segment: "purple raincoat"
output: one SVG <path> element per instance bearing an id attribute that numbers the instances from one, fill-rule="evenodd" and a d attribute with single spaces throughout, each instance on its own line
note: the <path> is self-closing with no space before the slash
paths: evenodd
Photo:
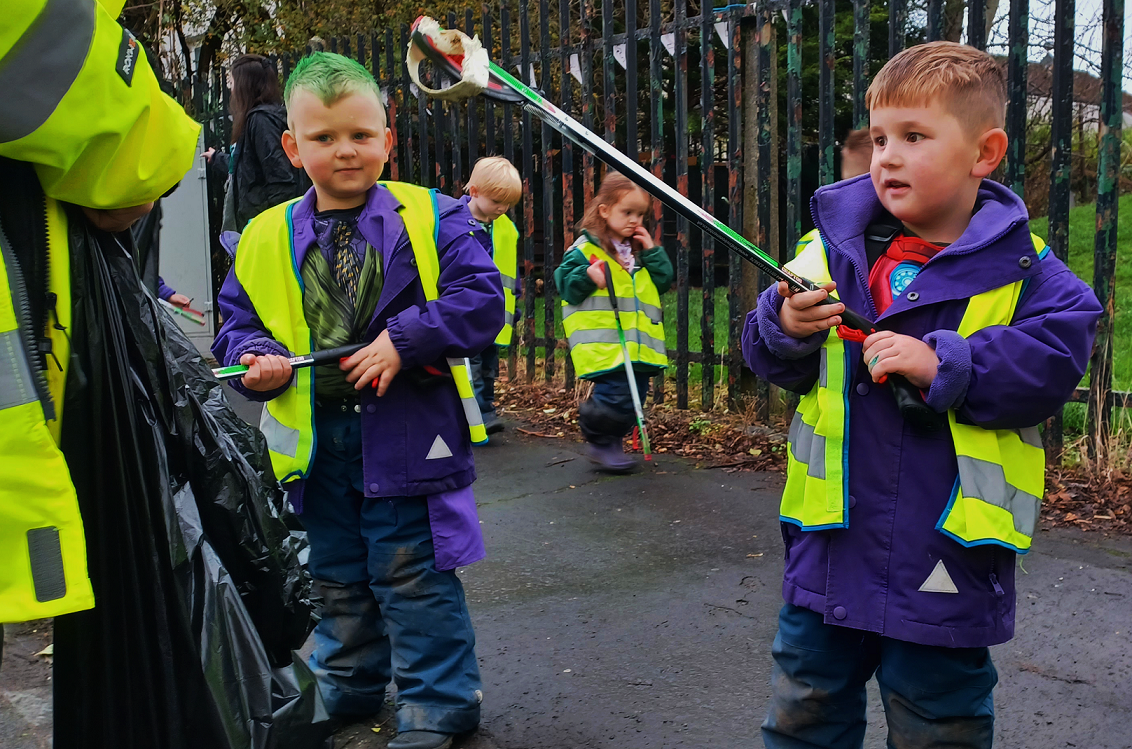
<path id="1" fill-rule="evenodd" d="M 470 486 L 476 477 L 467 425 L 456 389 L 450 386 L 420 387 L 404 374 L 412 368 L 476 354 L 493 342 L 505 312 L 498 271 L 474 235 L 479 225 L 461 202 L 439 194 L 439 299 L 426 302 L 404 224 L 397 210 L 402 204 L 383 186 L 373 187 L 358 221 L 358 230 L 375 250 L 382 253 L 383 287 L 365 341 L 373 341 L 386 328 L 402 360 L 402 370 L 380 399 L 370 387 L 361 391 L 361 419 L 363 430 L 363 466 L 366 497 L 427 496 L 439 570 L 473 563 L 484 556 L 481 531 Z M 233 270 L 227 277 L 218 299 L 225 322 L 211 348 L 223 365 L 236 364 L 244 353 L 291 355 L 264 328 Z M 312 188 L 293 208 L 295 267 L 300 267 L 308 251 L 318 250 L 312 222 L 316 196 Z M 287 483 L 288 497 L 301 512 L 304 480 Z M 232 385 L 252 400 L 267 401 L 285 390 L 264 393 L 246 390 L 238 379 Z M 439 437 L 453 455 L 425 460 Z M 241 246 L 239 252 L 254 252 L 256 247 Z"/>
<path id="2" fill-rule="evenodd" d="M 1085 371 L 1101 309 L 1094 293 L 1051 253 L 1039 262 L 1030 237 L 1025 204 L 1001 184 L 984 180 L 970 225 L 963 236 L 931 260 L 897 300 L 878 318 L 870 294 L 863 234 L 867 225 L 885 213 L 867 175 L 821 188 L 812 200 L 812 213 L 828 250 L 831 273 L 844 303 L 877 322 L 877 327 L 920 338 L 934 346 L 942 363 L 926 399 L 938 411 L 956 408 L 959 420 L 996 430 L 1037 426 L 1066 401 Z M 782 522 L 785 551 L 784 600 L 824 615 L 823 621 L 929 646 L 980 647 L 1005 642 L 1014 635 L 1016 553 L 996 545 L 965 547 L 936 530 L 958 475 L 951 433 L 918 434 L 904 423 L 887 388 L 872 384 L 858 344 L 849 343 L 853 366 L 846 374 L 849 384 L 848 529 L 806 531 Z M 799 341 L 783 335 L 777 318 L 782 301 L 773 286 L 760 296 L 757 309 L 747 316 L 742 347 L 748 365 L 759 375 L 780 386 L 805 394 L 817 381 L 823 332 Z M 1020 279 L 1028 279 L 1012 325 L 986 328 L 965 339 L 956 333 L 969 298 Z"/>

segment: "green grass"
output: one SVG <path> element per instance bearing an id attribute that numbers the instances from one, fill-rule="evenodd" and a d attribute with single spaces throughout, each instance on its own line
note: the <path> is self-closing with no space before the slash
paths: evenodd
<path id="1" fill-rule="evenodd" d="M 1116 274 L 1115 286 L 1114 363 L 1113 367 L 1114 389 L 1127 391 L 1132 383 L 1132 287 L 1132 260 L 1129 256 L 1129 249 L 1132 242 L 1132 195 L 1122 197 L 1119 202 Z M 1088 204 L 1071 209 L 1069 236 L 1069 265 L 1076 275 L 1092 286 L 1093 279 L 1096 214 L 1095 204 Z M 1043 217 L 1031 220 L 1031 229 L 1044 239 L 1048 237 L 1048 220 Z"/>

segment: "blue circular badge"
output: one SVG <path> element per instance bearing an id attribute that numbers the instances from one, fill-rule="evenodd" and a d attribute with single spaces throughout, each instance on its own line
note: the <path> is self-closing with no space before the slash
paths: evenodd
<path id="1" fill-rule="evenodd" d="M 921 270 L 922 266 L 912 262 L 905 261 L 896 266 L 890 273 L 890 284 L 892 295 L 894 299 L 900 296 L 916 277 Z"/>

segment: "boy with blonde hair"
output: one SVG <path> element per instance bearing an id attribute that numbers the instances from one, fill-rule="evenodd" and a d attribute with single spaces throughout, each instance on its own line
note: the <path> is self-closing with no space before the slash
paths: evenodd
<path id="1" fill-rule="evenodd" d="M 375 81 L 360 64 L 337 54 L 316 52 L 298 63 L 285 86 L 289 125 L 282 143 L 292 163 L 308 173 L 314 185 L 303 198 L 269 209 L 248 223 L 219 299 L 225 322 L 212 348 L 219 362 L 251 367 L 237 388 L 252 400 L 267 401 L 261 422 L 275 472 L 307 529 L 310 545 L 309 567 L 323 602 L 311 663 L 330 714 L 345 719 L 366 717 L 382 709 L 389 680 L 396 682 L 398 734 L 390 749 L 442 749 L 478 725 L 482 694 L 471 623 L 456 569 L 485 556 L 471 485 L 475 478 L 470 435 L 479 428 L 465 368 L 449 363 L 479 351 L 494 339 L 504 312 L 497 271 L 468 229 L 476 222 L 460 202 L 410 184 L 378 181 L 393 143 Z M 334 368 L 291 370 L 287 357 L 357 343 L 368 344 Z M 425 367 L 451 369 L 453 377 L 425 383 L 417 374 Z"/>
<path id="2" fill-rule="evenodd" d="M 507 159 L 500 157 L 485 157 L 477 161 L 469 178 L 462 201 L 485 231 L 476 235 L 483 247 L 493 259 L 498 270 L 504 292 L 505 306 L 503 326 L 494 342 L 471 360 L 471 369 L 477 402 L 488 434 L 502 431 L 506 426 L 497 416 L 494 404 L 494 386 L 499 367 L 498 346 L 509 346 L 513 340 L 516 315 L 516 301 L 520 294 L 517 255 L 518 233 L 514 224 L 506 214 L 522 197 L 522 183 L 518 170 Z"/>
<path id="3" fill-rule="evenodd" d="M 866 683 L 875 673 L 887 717 L 890 746 L 991 747 L 993 735 L 993 688 L 998 679 L 987 648 L 1014 636 L 1016 556 L 1030 549 L 1044 487 L 1044 458 L 1037 426 L 1067 400 L 1086 368 L 1100 308 L 1094 294 L 1029 231 L 1024 203 L 989 177 L 1005 154 L 1005 84 L 999 64 L 983 52 L 947 41 L 910 48 L 886 63 L 868 90 L 872 152 L 870 173 L 817 191 L 811 204 L 819 232 L 789 267 L 824 286 L 818 291 L 794 294 L 783 285 L 766 290 L 745 323 L 744 357 L 756 373 L 802 395 L 790 432 L 787 477 L 780 512 L 785 550 L 784 605 L 773 649 L 772 700 L 762 731 L 766 747 L 861 747 L 865 731 Z M 884 379 L 900 374 L 921 390 L 927 404 L 940 415 L 940 427 L 927 434 L 904 423 Z M 878 332 L 859 342 L 835 333 L 845 306 L 875 318 Z M 817 305 L 831 295 L 837 303 Z"/>

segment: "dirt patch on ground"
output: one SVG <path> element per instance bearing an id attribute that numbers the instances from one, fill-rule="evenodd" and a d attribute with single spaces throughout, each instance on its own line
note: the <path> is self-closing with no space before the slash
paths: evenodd
<path id="1" fill-rule="evenodd" d="M 665 403 L 648 405 L 647 426 L 654 453 L 674 455 L 694 460 L 701 466 L 731 472 L 740 470 L 783 471 L 786 464 L 786 421 L 780 420 L 768 426 L 753 426 L 754 421 L 749 414 L 676 410 L 672 396 Z M 1132 476 L 1111 471 L 1101 477 L 1084 468 L 1062 467 L 1047 471 L 1047 492 L 1042 508 L 1043 522 L 1051 526 L 1132 535 Z M 502 380 L 497 383 L 497 408 L 504 415 L 527 423 L 516 428 L 522 433 L 540 438 L 577 440 L 581 438 L 577 423 L 577 406 L 588 394 L 588 383 L 582 383 L 574 390 L 539 384 L 511 384 Z M 640 453 L 639 446 L 629 439 L 626 450 Z"/>

